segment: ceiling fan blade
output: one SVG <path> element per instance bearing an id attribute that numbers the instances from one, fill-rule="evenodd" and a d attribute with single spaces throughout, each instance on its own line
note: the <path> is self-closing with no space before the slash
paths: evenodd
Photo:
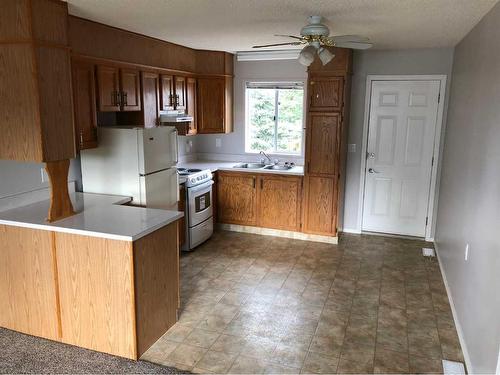
<path id="1" fill-rule="evenodd" d="M 347 42 L 369 42 L 369 38 L 367 37 L 356 35 L 340 35 L 338 36 L 332 36 L 328 38 L 336 43 Z"/>
<path id="2" fill-rule="evenodd" d="M 299 45 L 303 43 L 301 42 L 290 42 L 286 43 L 279 43 L 275 44 L 261 45 L 254 46 L 251 48 L 260 48 L 276 46 L 293 45 Z"/>
<path id="3" fill-rule="evenodd" d="M 302 37 L 290 35 L 276 34 L 273 36 L 282 37 L 288 37 L 300 40 L 302 40 Z"/>
<path id="4" fill-rule="evenodd" d="M 338 42 L 340 43 L 335 42 L 335 45 L 336 47 L 353 49 L 360 49 L 362 50 L 371 48 L 373 45 L 372 43 L 360 42 Z"/>

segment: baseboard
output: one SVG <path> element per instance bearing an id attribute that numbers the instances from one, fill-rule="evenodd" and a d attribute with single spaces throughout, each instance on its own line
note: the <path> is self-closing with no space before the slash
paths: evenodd
<path id="1" fill-rule="evenodd" d="M 338 244 L 338 237 L 333 237 L 320 235 L 308 234 L 300 232 L 282 230 L 249 226 L 238 225 L 234 224 L 228 224 L 218 223 L 217 228 L 219 229 L 238 232 L 280 237 L 308 241 L 319 242 L 333 244 Z"/>
<path id="2" fill-rule="evenodd" d="M 464 357 L 466 368 L 468 374 L 473 374 L 474 372 L 471 362 L 464 336 L 463 331 L 461 327 L 453 300 L 452 296 L 443 267 L 439 253 L 439 249 L 437 243 L 434 241 L 434 245 L 437 256 L 438 262 L 447 294 L 451 309 L 455 325 Z"/>
<path id="3" fill-rule="evenodd" d="M 361 234 L 361 230 L 348 228 L 344 228 L 340 231 L 344 233 L 357 234 Z"/>

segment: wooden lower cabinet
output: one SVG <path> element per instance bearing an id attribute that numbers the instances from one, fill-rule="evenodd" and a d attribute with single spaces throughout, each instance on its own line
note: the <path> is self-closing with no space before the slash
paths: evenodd
<path id="1" fill-rule="evenodd" d="M 265 175 L 258 176 L 260 189 L 258 207 L 258 224 L 262 227 L 293 231 L 300 231 L 301 227 L 301 210 L 302 178 L 295 176 Z"/>
<path id="2" fill-rule="evenodd" d="M 218 171 L 217 189 L 218 209 L 217 215 L 220 222 L 227 223 L 245 225 L 256 225 L 257 221 L 257 176 L 247 173 Z"/>
<path id="3" fill-rule="evenodd" d="M 293 231 L 300 231 L 301 223 L 301 211 L 302 177 L 298 176 L 287 176 L 270 174 L 260 175 L 242 172 L 236 172 L 218 171 L 217 186 L 217 216 L 219 221 L 223 223 L 254 226 Z"/>
<path id="4" fill-rule="evenodd" d="M 308 233 L 329 236 L 336 235 L 336 224 L 337 220 L 336 215 L 336 200 L 337 196 L 335 179 L 330 177 L 306 176 L 304 179 L 304 203 L 304 221 L 303 230 Z"/>
<path id="5" fill-rule="evenodd" d="M 177 242 L 178 224 L 174 222 L 132 242 L 58 232 L 0 225 L 0 238 L 2 245 L 0 252 L 0 300 L 4 302 L 0 312 L 0 326 L 17 331 L 131 359 L 137 359 L 176 322 L 179 297 L 179 254 Z"/>

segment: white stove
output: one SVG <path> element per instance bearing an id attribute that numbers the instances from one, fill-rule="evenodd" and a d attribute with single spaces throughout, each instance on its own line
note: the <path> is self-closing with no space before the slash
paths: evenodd
<path id="1" fill-rule="evenodd" d="M 212 184 L 213 186 L 212 173 L 208 170 L 178 168 L 179 177 L 179 181 L 185 184 L 186 190 L 185 203 L 186 231 L 186 241 L 181 250 L 188 251 L 194 250 L 194 248 L 210 238 L 213 232 L 212 199 Z"/>
<path id="2" fill-rule="evenodd" d="M 179 176 L 179 183 L 185 183 L 185 187 L 190 187 L 198 185 L 210 180 L 212 180 L 212 174 L 211 170 L 207 169 L 203 170 L 199 169 L 195 169 L 177 168 Z"/>

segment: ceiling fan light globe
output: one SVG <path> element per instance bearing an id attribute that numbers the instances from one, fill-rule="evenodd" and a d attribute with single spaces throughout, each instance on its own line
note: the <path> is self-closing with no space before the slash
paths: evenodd
<path id="1" fill-rule="evenodd" d="M 318 54 L 321 61 L 323 65 L 325 65 L 329 63 L 335 56 L 334 54 L 330 52 L 327 48 L 321 48 L 318 50 Z"/>
<path id="2" fill-rule="evenodd" d="M 305 66 L 309 66 L 314 61 L 315 57 L 316 50 L 317 49 L 312 46 L 306 46 L 300 51 L 298 59 L 299 63 Z"/>

